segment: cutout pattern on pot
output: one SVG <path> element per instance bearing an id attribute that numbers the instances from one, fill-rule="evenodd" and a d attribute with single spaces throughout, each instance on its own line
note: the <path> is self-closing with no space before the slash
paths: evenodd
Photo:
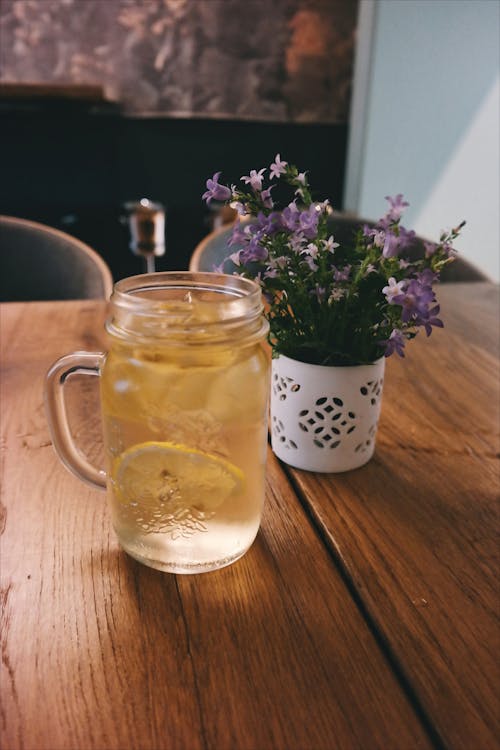
<path id="1" fill-rule="evenodd" d="M 356 445 L 355 449 L 354 449 L 356 453 L 360 452 L 365 453 L 370 447 L 375 438 L 378 423 L 376 422 L 371 425 L 368 431 L 368 438 Z"/>
<path id="2" fill-rule="evenodd" d="M 296 383 L 292 378 L 286 376 L 284 377 L 277 374 L 279 373 L 274 373 L 273 378 L 273 394 L 278 397 L 280 401 L 285 401 L 289 392 L 295 393 L 299 391 L 301 387 L 300 384 Z"/>
<path id="3" fill-rule="evenodd" d="M 372 406 L 375 406 L 379 401 L 381 397 L 382 393 L 383 383 L 384 381 L 382 377 L 379 379 L 371 380 L 366 383 L 360 387 L 360 392 L 362 396 L 369 398 Z"/>
<path id="4" fill-rule="evenodd" d="M 313 408 L 300 410 L 298 424 L 300 429 L 310 435 L 315 446 L 322 449 L 324 448 L 335 449 L 341 444 L 342 437 L 352 433 L 356 428 L 356 414 L 345 406 L 341 398 L 336 396 L 332 397 L 322 396 L 316 400 Z"/>
<path id="5" fill-rule="evenodd" d="M 297 449 L 298 447 L 296 443 L 291 439 L 287 439 L 285 432 L 285 428 L 283 422 L 275 416 L 273 416 L 272 421 L 272 428 L 273 436 L 278 439 L 280 443 L 282 443 L 285 448 Z"/>
<path id="6" fill-rule="evenodd" d="M 385 359 L 380 359 L 375 363 L 352 368 L 318 367 L 279 356 L 272 361 L 271 414 L 270 427 L 272 447 L 278 457 L 291 465 L 304 470 L 327 472 L 347 471 L 363 465 L 371 458 L 375 448 L 378 418 L 381 408 Z"/>

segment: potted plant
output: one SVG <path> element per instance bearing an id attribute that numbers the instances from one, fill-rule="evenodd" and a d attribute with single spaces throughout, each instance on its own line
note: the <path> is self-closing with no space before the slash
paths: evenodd
<path id="1" fill-rule="evenodd" d="M 266 169 L 253 170 L 241 179 L 242 187 L 222 185 L 219 172 L 209 179 L 203 197 L 209 205 L 214 200 L 233 206 L 239 214 L 230 238 L 227 258 L 216 271 L 239 274 L 259 281 L 266 301 L 266 316 L 270 325 L 269 339 L 273 356 L 271 404 L 272 447 L 277 456 L 294 467 L 318 471 L 345 471 L 365 464 L 373 454 L 382 394 L 385 359 L 395 353 L 404 358 L 405 346 L 422 328 L 428 337 L 434 327 L 443 327 L 434 288 L 442 269 L 454 259 L 453 243 L 463 225 L 442 234 L 438 243 L 424 242 L 420 253 L 415 254 L 415 233 L 402 227 L 401 218 L 407 203 L 401 194 L 387 198 L 389 209 L 378 222 L 359 227 L 349 243 L 338 243 L 335 237 L 335 218 L 328 200 L 314 201 L 306 174 L 280 158 L 279 153 L 269 168 L 269 179 L 265 184 Z M 278 203 L 273 193 L 293 192 Z"/>

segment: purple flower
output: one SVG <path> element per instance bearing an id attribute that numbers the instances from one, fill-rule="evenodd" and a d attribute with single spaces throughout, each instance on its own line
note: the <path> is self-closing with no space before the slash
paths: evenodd
<path id="1" fill-rule="evenodd" d="M 392 298 L 391 303 L 402 306 L 401 318 L 404 323 L 408 323 L 412 321 L 418 325 L 417 321 L 425 317 L 428 311 L 429 303 L 434 302 L 435 298 L 432 289 L 425 285 L 420 284 L 417 279 L 411 279 L 408 283 L 405 290 Z"/>
<path id="2" fill-rule="evenodd" d="M 243 225 L 237 223 L 233 228 L 232 235 L 229 241 L 229 245 L 239 245 L 238 250 L 230 256 L 231 261 L 237 265 L 241 265 L 245 266 L 250 263 L 263 261 L 267 259 L 269 254 L 268 251 L 262 242 L 263 236 L 263 232 L 259 230 L 258 224 L 254 223 L 247 223 Z"/>
<path id="3" fill-rule="evenodd" d="M 326 288 L 318 285 L 316 285 L 315 289 L 310 292 L 310 294 L 316 296 L 318 302 L 320 303 L 324 301 L 326 294 Z"/>
<path id="4" fill-rule="evenodd" d="M 273 206 L 273 202 L 271 196 L 271 191 L 275 186 L 273 185 L 266 189 L 261 192 L 260 197 L 262 204 L 265 208 L 272 208 Z"/>
<path id="5" fill-rule="evenodd" d="M 266 232 L 272 234 L 279 232 L 283 230 L 283 220 L 281 211 L 270 212 L 267 217 L 267 221 Z"/>
<path id="6" fill-rule="evenodd" d="M 394 328 L 389 338 L 385 341 L 381 342 L 385 349 L 384 356 L 387 357 L 391 356 L 393 353 L 397 353 L 401 357 L 405 357 L 404 350 L 405 342 L 405 338 L 401 331 Z"/>
<path id="7" fill-rule="evenodd" d="M 247 215 L 249 212 L 245 204 L 239 201 L 234 201 L 229 205 L 240 215 Z"/>
<path id="8" fill-rule="evenodd" d="M 435 305 L 436 299 L 432 286 L 439 276 L 427 268 L 410 280 L 402 293 L 394 296 L 391 301 L 392 304 L 401 305 L 402 309 L 401 316 L 401 320 L 405 323 L 417 326 L 423 326 L 428 337 L 432 331 L 432 326 L 443 327 L 443 323 L 437 316 L 439 312 L 439 305 Z"/>
<path id="9" fill-rule="evenodd" d="M 311 205 L 307 210 L 300 212 L 299 219 L 299 228 L 307 239 L 313 239 L 317 236 L 319 216 L 317 211 L 314 205 Z"/>
<path id="10" fill-rule="evenodd" d="M 351 266 L 346 264 L 341 271 L 334 266 L 332 266 L 333 273 L 335 281 L 346 281 L 349 279 L 349 275 L 351 270 Z"/>
<path id="11" fill-rule="evenodd" d="M 309 243 L 301 252 L 301 253 L 309 256 L 315 259 L 318 255 L 319 251 L 318 247 L 312 243 Z"/>
<path id="12" fill-rule="evenodd" d="M 280 257 L 270 258 L 268 265 L 268 270 L 272 273 L 272 277 L 275 277 L 278 273 L 279 270 L 286 268 L 289 263 L 289 259 L 285 256 L 278 256 Z"/>
<path id="13" fill-rule="evenodd" d="M 281 161 L 280 154 L 276 154 L 275 160 L 270 166 L 270 179 L 273 179 L 275 177 L 279 179 L 280 175 L 286 173 L 286 169 L 287 163 L 286 161 Z"/>
<path id="14" fill-rule="evenodd" d="M 339 243 L 335 242 L 334 237 L 332 234 L 331 236 L 329 236 L 327 240 L 322 240 L 322 242 L 324 249 L 331 253 L 334 253 L 335 249 L 339 247 Z"/>
<path id="15" fill-rule="evenodd" d="M 399 237 L 393 233 L 388 230 L 385 234 L 384 244 L 382 252 L 383 257 L 388 258 L 396 257 L 398 254 L 400 248 L 399 243 Z"/>
<path id="16" fill-rule="evenodd" d="M 280 212 L 272 212 L 267 215 L 260 211 L 257 216 L 257 230 L 261 236 L 265 234 L 270 235 L 275 234 L 283 229 L 282 217 Z"/>
<path id="17" fill-rule="evenodd" d="M 294 200 L 283 210 L 282 215 L 283 223 L 285 228 L 293 232 L 299 228 L 300 218 L 300 212 Z"/>
<path id="18" fill-rule="evenodd" d="M 436 317 L 440 311 L 440 307 L 441 306 L 437 305 L 428 311 L 427 318 L 420 323 L 424 328 L 426 332 L 427 337 L 431 335 L 432 331 L 432 326 L 443 328 L 444 324 L 440 318 Z"/>
<path id="19" fill-rule="evenodd" d="M 308 255 L 309 256 L 306 256 L 304 260 L 304 264 L 308 266 L 310 270 L 314 272 L 314 271 L 318 270 L 318 266 L 315 261 L 313 257 Z"/>
<path id="20" fill-rule="evenodd" d="M 276 278 L 278 275 L 278 270 L 275 268 L 268 268 L 264 273 L 263 277 L 264 281 L 265 279 L 269 279 Z"/>
<path id="21" fill-rule="evenodd" d="M 235 245 L 239 245 L 246 241 L 243 229 L 239 223 L 235 223 L 232 232 L 231 236 L 228 241 L 228 246 Z"/>
<path id="22" fill-rule="evenodd" d="M 385 295 L 387 300 L 390 304 L 393 303 L 394 298 L 400 295 L 404 294 L 404 289 L 407 282 L 404 280 L 397 282 L 393 276 L 388 279 L 388 286 L 385 286 L 382 290 L 383 294 Z"/>
<path id="23" fill-rule="evenodd" d="M 402 214 L 404 213 L 404 209 L 409 206 L 409 203 L 403 200 L 403 194 L 400 193 L 394 197 L 386 196 L 385 198 L 389 203 L 390 207 L 388 211 L 385 216 L 388 220 L 392 222 L 396 222 L 400 219 Z"/>
<path id="24" fill-rule="evenodd" d="M 280 256 L 276 258 L 275 257 L 274 262 L 277 267 L 281 269 L 285 268 L 288 264 L 289 263 L 289 259 L 285 256 Z"/>
<path id="25" fill-rule="evenodd" d="M 288 351 L 302 351 L 304 336 L 309 335 L 314 359 L 329 361 L 329 353 L 345 355 L 347 361 L 372 361 L 379 354 L 404 356 L 406 343 L 423 328 L 429 337 L 434 327 L 443 327 L 433 286 L 440 276 L 432 268 L 440 269 L 454 252 L 451 244 L 459 234 L 461 226 L 440 235 L 437 244 L 425 243 L 425 249 L 415 242 L 415 233 L 402 226 L 402 215 L 408 204 L 401 193 L 387 199 L 387 211 L 381 219 L 352 232 L 338 245 L 330 227 L 330 218 L 333 213 L 328 201 L 319 202 L 310 192 L 308 173 L 287 162 L 277 153 L 269 167 L 250 170 L 241 180 L 240 187 L 219 184 L 220 171 L 213 175 L 203 196 L 207 203 L 217 200 L 228 204 L 242 214 L 233 227 L 226 262 L 213 269 L 256 279 L 270 304 L 265 313 L 270 325 L 270 336 L 279 353 L 284 346 Z M 280 194 L 289 196 L 281 205 Z"/>
<path id="26" fill-rule="evenodd" d="M 221 185 L 218 182 L 221 172 L 218 172 L 213 175 L 212 179 L 207 179 L 206 184 L 207 189 L 202 197 L 207 203 L 208 206 L 212 200 L 222 201 L 223 202 L 229 200 L 232 195 L 231 191 L 227 186 Z"/>
<path id="27" fill-rule="evenodd" d="M 416 278 L 420 284 L 430 287 L 438 280 L 439 276 L 438 274 L 434 272 L 429 268 L 425 268 L 424 270 L 416 274 Z"/>
<path id="28" fill-rule="evenodd" d="M 269 254 L 267 249 L 260 244 L 259 243 L 257 238 L 252 238 L 247 247 L 241 250 L 239 257 L 240 261 L 243 265 L 247 265 L 250 263 L 259 262 L 267 260 Z"/>
<path id="29" fill-rule="evenodd" d="M 392 222 L 391 221 L 387 216 L 383 216 L 385 217 L 380 218 L 377 223 L 377 228 L 380 230 L 384 230 L 384 231 L 390 227 Z"/>
<path id="30" fill-rule="evenodd" d="M 416 234 L 413 230 L 407 230 L 404 226 L 399 225 L 398 229 L 399 235 L 399 241 L 400 249 L 405 249 L 411 246 L 414 242 Z"/>
<path id="31" fill-rule="evenodd" d="M 363 230 L 363 235 L 366 237 L 372 238 L 374 247 L 383 248 L 385 243 L 386 238 L 386 234 L 384 229 L 379 227 L 375 228 L 369 227 L 368 225 L 364 225 Z"/>
<path id="32" fill-rule="evenodd" d="M 328 302 L 330 305 L 342 299 L 346 294 L 346 290 L 344 289 L 338 288 L 334 288 L 331 293 L 329 297 Z"/>
<path id="33" fill-rule="evenodd" d="M 265 170 L 264 168 L 258 171 L 252 169 L 249 176 L 242 176 L 241 179 L 245 184 L 250 184 L 253 190 L 257 192 L 262 190 L 262 186 L 263 176 Z"/>
<path id="34" fill-rule="evenodd" d="M 288 242 L 290 248 L 294 253 L 299 254 L 303 252 L 305 242 L 308 242 L 304 236 L 301 232 L 295 232 L 289 237 Z"/>

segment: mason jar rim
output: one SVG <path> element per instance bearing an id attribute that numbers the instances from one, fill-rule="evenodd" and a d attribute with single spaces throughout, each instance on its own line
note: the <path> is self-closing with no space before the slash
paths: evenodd
<path id="1" fill-rule="evenodd" d="M 139 300 L 141 304 L 154 304 L 161 302 L 139 294 L 144 291 L 163 288 L 168 289 L 191 287 L 202 290 L 218 292 L 228 295 L 228 303 L 235 298 L 254 297 L 261 302 L 261 291 L 257 282 L 240 276 L 210 272 L 188 271 L 167 271 L 135 275 L 121 279 L 114 284 L 112 299 Z"/>
<path id="2" fill-rule="evenodd" d="M 207 333 L 223 328 L 229 335 L 229 329 L 237 330 L 241 327 L 263 319 L 263 304 L 260 286 L 255 281 L 234 275 L 193 271 L 168 271 L 133 276 L 122 279 L 115 283 L 111 301 L 111 316 L 105 325 L 109 333 L 121 337 L 130 335 L 144 337 L 149 335 L 155 338 L 182 334 L 187 328 L 194 333 Z M 192 300 L 187 296 L 190 291 L 214 293 L 214 298 Z M 216 317 L 193 315 L 193 308 L 198 312 L 203 308 L 217 311 Z M 185 296 L 167 295 L 168 291 L 174 292 L 185 291 Z M 152 296 L 162 290 L 166 292 L 165 296 Z M 139 327 L 134 323 L 134 319 L 144 321 Z"/>

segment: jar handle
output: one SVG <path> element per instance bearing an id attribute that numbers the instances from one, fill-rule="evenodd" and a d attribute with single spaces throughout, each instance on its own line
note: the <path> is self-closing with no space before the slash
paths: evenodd
<path id="1" fill-rule="evenodd" d="M 99 375 L 105 356 L 103 352 L 87 352 L 81 351 L 69 354 L 58 359 L 50 368 L 46 377 L 44 394 L 47 419 L 53 445 L 60 459 L 67 468 L 82 481 L 100 489 L 106 489 L 106 472 L 95 468 L 83 455 L 76 446 L 73 440 L 68 422 L 66 404 L 64 396 L 64 384 L 69 377 L 75 374 Z"/>

